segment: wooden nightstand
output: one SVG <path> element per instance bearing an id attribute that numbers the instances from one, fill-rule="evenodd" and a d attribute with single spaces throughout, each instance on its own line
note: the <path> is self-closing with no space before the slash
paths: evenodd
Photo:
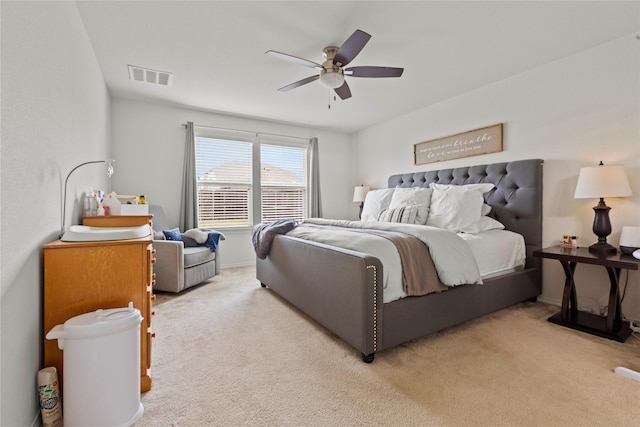
<path id="1" fill-rule="evenodd" d="M 632 333 L 628 322 L 622 320 L 620 303 L 619 282 L 621 269 L 634 270 L 640 270 L 640 260 L 634 258 L 630 255 L 617 254 L 602 254 L 589 252 L 588 248 L 566 248 L 558 246 L 534 251 L 533 255 L 538 257 L 558 260 L 562 265 L 566 278 L 564 287 L 561 311 L 548 319 L 550 322 L 617 341 L 624 342 Z M 606 268 L 610 281 L 609 303 L 607 317 L 578 311 L 574 277 L 574 272 L 578 263 L 598 265 Z"/>

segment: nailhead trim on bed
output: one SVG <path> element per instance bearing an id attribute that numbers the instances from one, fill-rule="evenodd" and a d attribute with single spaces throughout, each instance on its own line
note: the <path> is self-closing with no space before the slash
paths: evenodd
<path id="1" fill-rule="evenodd" d="M 377 270 L 375 265 L 370 265 L 366 267 L 367 269 L 372 268 L 373 270 L 373 328 L 373 352 L 377 352 Z"/>

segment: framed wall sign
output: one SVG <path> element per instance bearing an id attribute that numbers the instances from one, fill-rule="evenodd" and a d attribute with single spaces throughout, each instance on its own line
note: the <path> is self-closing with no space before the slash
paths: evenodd
<path id="1" fill-rule="evenodd" d="M 414 144 L 414 161 L 415 165 L 424 164 L 490 153 L 503 151 L 502 136 L 502 123 L 497 124 L 427 141 Z"/>

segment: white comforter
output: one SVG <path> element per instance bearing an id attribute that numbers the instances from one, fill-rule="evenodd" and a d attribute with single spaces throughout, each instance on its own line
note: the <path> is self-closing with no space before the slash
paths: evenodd
<path id="1" fill-rule="evenodd" d="M 383 272 L 384 302 L 390 302 L 405 296 L 402 284 L 402 272 L 400 258 L 394 244 L 387 239 L 374 235 L 357 232 L 348 231 L 349 228 L 388 230 L 402 232 L 417 237 L 427 244 L 437 272 L 441 282 L 448 286 L 454 286 L 462 284 L 482 284 L 480 272 L 473 254 L 467 243 L 456 234 L 446 230 L 422 225 L 377 222 L 373 221 L 357 221 L 335 220 L 314 218 L 305 220 L 302 224 L 288 233 L 288 235 L 370 254 L 378 258 L 384 265 Z M 319 229 L 305 224 L 328 225 L 345 228 L 333 230 Z"/>

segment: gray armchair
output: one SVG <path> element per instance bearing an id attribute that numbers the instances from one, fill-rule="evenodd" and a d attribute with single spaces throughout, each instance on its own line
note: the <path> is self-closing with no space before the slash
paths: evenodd
<path id="1" fill-rule="evenodd" d="M 203 282 L 219 274 L 220 270 L 219 245 L 214 252 L 207 247 L 200 245 L 193 239 L 181 233 L 182 241 L 170 240 L 166 239 L 163 231 L 172 229 L 167 224 L 162 206 L 157 205 L 149 205 L 149 213 L 154 215 L 152 219 L 154 234 L 154 245 L 156 261 L 154 268 L 156 279 L 155 290 L 178 293 L 188 288 Z M 225 240 L 224 235 L 220 235 L 220 240 Z"/>

